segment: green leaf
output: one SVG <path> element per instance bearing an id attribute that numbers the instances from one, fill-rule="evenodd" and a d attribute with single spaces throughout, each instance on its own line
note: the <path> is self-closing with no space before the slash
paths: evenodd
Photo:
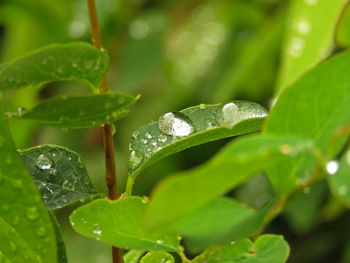
<path id="1" fill-rule="evenodd" d="M 130 176 L 135 177 L 146 167 L 165 157 L 197 145 L 224 138 L 239 135 L 258 131 L 261 128 L 264 118 L 267 114 L 266 110 L 258 104 L 252 102 L 240 101 L 234 101 L 224 105 L 220 104 L 212 105 L 200 105 L 185 109 L 179 112 L 167 113 L 161 116 L 157 122 L 153 122 L 140 128 L 133 134 L 130 146 L 131 151 L 129 165 L 129 172 Z"/>
<path id="2" fill-rule="evenodd" d="M 142 229 L 142 224 L 143 216 L 147 201 L 138 197 L 128 197 L 113 201 L 105 199 L 96 200 L 75 210 L 70 217 L 73 228 L 78 232 L 91 238 L 103 241 L 108 244 L 127 249 L 161 250 L 170 251 L 181 251 L 178 237 L 173 235 L 158 235 L 154 233 L 150 234 L 146 234 Z"/>
<path id="3" fill-rule="evenodd" d="M 88 176 L 87 171 L 83 162 L 78 154 L 64 147 L 53 145 L 43 145 L 24 150 L 20 150 L 19 153 L 32 176 L 37 186 L 41 193 L 43 200 L 49 210 L 60 208 L 80 201 L 89 200 L 95 197 L 97 193 Z"/>
<path id="4" fill-rule="evenodd" d="M 38 86 L 49 82 L 61 80 L 67 80 L 80 81 L 93 89 L 97 89 L 98 84 L 102 81 L 109 67 L 109 58 L 107 52 L 97 49 L 90 44 L 77 42 L 69 44 L 59 45 L 54 45 L 42 48 L 22 58 L 6 64 L 0 71 L 0 90 L 7 90 L 30 86 Z"/>
<path id="5" fill-rule="evenodd" d="M 188 248 L 193 252 L 199 252 L 210 246 L 228 242 L 250 236 L 259 230 L 267 213 L 271 207 L 272 202 L 267 205 L 260 210 L 257 211 L 229 198 L 220 198 L 210 202 L 202 207 L 196 210 L 191 214 L 181 219 L 175 223 L 173 228 L 183 237 L 187 248 Z"/>
<path id="6" fill-rule="evenodd" d="M 314 140 L 316 147 L 326 152 L 328 143 L 332 137 L 333 133 L 339 128 L 350 122 L 350 113 L 349 109 L 350 101 L 350 74 L 345 74 L 350 69 L 350 53 L 346 52 L 331 59 L 323 63 L 305 75 L 296 83 L 291 87 L 282 92 L 276 104 L 272 109 L 264 129 L 264 134 L 277 134 L 281 136 L 286 136 L 291 135 L 305 137 Z M 309 179 L 314 169 L 316 163 L 311 157 L 303 157 L 292 162 L 284 163 L 270 170 L 269 174 L 269 178 L 276 191 L 283 195 L 289 193 L 305 180 Z"/>
<path id="7" fill-rule="evenodd" d="M 331 175 L 329 179 L 329 182 L 333 195 L 337 197 L 342 203 L 348 207 L 350 207 L 350 151 L 348 150 L 343 156 L 339 164 L 335 161 L 328 163 L 328 169 Z M 333 166 L 332 170 L 329 169 L 331 169 L 331 165 Z"/>
<path id="8" fill-rule="evenodd" d="M 144 253 L 144 251 L 142 250 L 137 250 L 134 249 L 130 250 L 126 253 L 123 256 L 124 263 L 138 263 L 140 259 L 140 258 Z"/>
<path id="9" fill-rule="evenodd" d="M 344 47 L 349 47 L 350 45 L 350 32 L 349 28 L 350 24 L 350 5 L 348 4 L 344 10 L 339 20 L 337 28 L 335 34 L 335 39 L 337 43 L 337 45 Z"/>
<path id="10" fill-rule="evenodd" d="M 289 159 L 309 151 L 312 146 L 312 142 L 293 138 L 285 138 L 270 136 L 250 136 L 242 139 L 233 141 L 220 152 L 209 162 L 192 170 L 181 172 L 165 179 L 158 186 L 153 193 L 149 207 L 145 216 L 145 223 L 147 228 L 152 229 L 164 227 L 197 209 L 247 180 L 258 172 L 285 159 Z"/>
<path id="11" fill-rule="evenodd" d="M 285 42 L 283 50 L 283 61 L 280 71 L 278 87 L 279 91 L 287 87 L 297 80 L 303 74 L 314 66 L 327 56 L 333 50 L 333 35 L 340 15 L 347 1 L 347 0 L 320 1 L 316 0 L 293 0 L 291 3 L 287 28 L 288 28 L 285 38 Z M 327 18 L 325 20 L 325 13 Z"/>
<path id="12" fill-rule="evenodd" d="M 57 253 L 57 262 L 60 263 L 68 263 L 68 259 L 67 259 L 65 243 L 64 242 L 61 231 L 61 228 L 55 216 L 51 211 L 50 214 L 50 218 L 56 235 Z"/>
<path id="13" fill-rule="evenodd" d="M 175 262 L 173 256 L 166 252 L 162 251 L 153 251 L 155 252 L 150 252 L 145 255 L 141 260 L 140 263 L 173 263 Z"/>
<path id="14" fill-rule="evenodd" d="M 0 250 L 12 263 L 35 262 L 57 262 L 56 243 L 54 233 L 49 216 L 29 173 L 23 164 L 12 142 L 3 113 L 0 117 Z M 2 109 L 3 102 L 0 96 L 0 108 Z"/>
<path id="15" fill-rule="evenodd" d="M 213 248 L 206 251 L 201 255 L 196 258 L 191 262 L 196 263 L 224 263 L 222 262 L 229 263 L 282 263 L 286 262 L 290 251 L 289 247 L 287 243 L 282 236 L 270 235 L 263 235 L 258 238 L 254 243 L 247 239 L 242 240 L 236 243 L 234 242 L 228 245 L 220 247 Z"/>
<path id="16" fill-rule="evenodd" d="M 107 93 L 105 94 L 96 94 L 73 96 L 62 96 L 50 98 L 43 101 L 29 111 L 23 110 L 9 116 L 35 120 L 42 123 L 58 127 L 73 129 L 79 129 L 84 128 L 97 127 L 105 123 L 112 123 L 125 116 L 128 112 L 128 107 L 136 101 L 135 97 L 131 95 L 119 93 Z"/>

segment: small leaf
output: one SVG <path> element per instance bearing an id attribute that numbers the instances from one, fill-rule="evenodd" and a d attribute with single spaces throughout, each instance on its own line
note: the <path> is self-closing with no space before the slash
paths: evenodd
<path id="1" fill-rule="evenodd" d="M 143 233 L 142 226 L 143 214 L 146 207 L 146 200 L 136 197 L 128 197 L 113 201 L 105 199 L 96 200 L 75 210 L 70 217 L 73 228 L 78 232 L 91 238 L 103 241 L 108 244 L 127 249 L 161 250 L 170 251 L 181 251 L 178 237 L 173 235 L 158 235 L 154 233 L 149 234 Z"/>
<path id="2" fill-rule="evenodd" d="M 293 138 L 285 138 L 270 136 L 250 136 L 239 140 L 235 140 L 229 144 L 210 161 L 203 165 L 191 170 L 179 173 L 167 178 L 159 184 L 153 193 L 145 218 L 146 227 L 150 229 L 163 228 L 177 220 L 193 212 L 210 201 L 215 199 L 226 192 L 244 182 L 260 171 L 285 159 L 295 158 L 297 155 L 308 153 L 313 146 L 309 140 L 304 140 Z"/>
<path id="3" fill-rule="evenodd" d="M 87 171 L 83 162 L 78 154 L 64 147 L 53 145 L 43 145 L 24 150 L 20 150 L 19 153 L 32 176 L 37 186 L 41 193 L 42 198 L 48 209 L 51 210 L 67 206 L 79 201 L 89 200 L 95 198 L 97 193 L 88 176 Z"/>
<path id="4" fill-rule="evenodd" d="M 173 228 L 183 237 L 187 248 L 188 248 L 193 252 L 199 252 L 210 246 L 241 239 L 241 238 L 250 236 L 259 230 L 267 213 L 271 207 L 272 203 L 271 202 L 258 211 L 248 207 L 230 198 L 220 198 L 210 202 L 202 207 L 196 210 L 191 214 L 181 219 L 175 223 Z"/>
<path id="5" fill-rule="evenodd" d="M 221 262 L 230 263 L 283 263 L 287 261 L 289 254 L 290 249 L 287 243 L 282 236 L 270 235 L 263 235 L 258 238 L 254 243 L 247 239 L 242 240 L 238 242 L 233 242 L 230 244 L 225 246 L 213 248 L 206 251 L 201 255 L 196 258 L 191 262 L 196 263 L 223 263 Z"/>
<path id="6" fill-rule="evenodd" d="M 50 214 L 50 218 L 56 235 L 57 253 L 57 262 L 60 263 L 68 263 L 65 244 L 62 236 L 61 229 L 61 228 L 55 216 L 51 211 Z"/>
<path id="7" fill-rule="evenodd" d="M 335 132 L 338 128 L 350 123 L 350 113 L 349 109 L 350 101 L 350 74 L 344 74 L 350 67 L 350 53 L 346 52 L 335 57 L 321 64 L 311 71 L 306 74 L 297 82 L 292 86 L 282 92 L 276 104 L 272 109 L 263 131 L 266 134 L 275 134 L 281 136 L 298 136 L 313 139 L 316 147 L 325 152 L 327 151 L 329 142 Z M 269 169 L 269 178 L 274 188 L 279 194 L 284 195 L 289 193 L 300 186 L 299 185 L 310 178 L 316 165 L 316 161 L 309 156 L 305 156 L 290 162 L 282 163 L 275 167 Z M 334 158 L 334 156 L 328 156 L 328 158 Z"/>
<path id="8" fill-rule="evenodd" d="M 51 224 L 49 216 L 29 173 L 25 167 L 14 146 L 6 124 L 2 110 L 3 102 L 0 96 L 0 197 L 0 250 L 8 259 L 11 263 L 36 262 L 57 262 L 56 243 L 54 231 Z"/>
<path id="9" fill-rule="evenodd" d="M 291 4 L 287 28 L 286 38 L 283 50 L 283 63 L 280 71 L 278 87 L 279 91 L 289 86 L 293 83 L 307 71 L 313 67 L 323 59 L 327 57 L 333 48 L 333 37 L 338 19 L 348 0 L 318 1 L 320 0 L 293 0 Z M 324 18 L 327 13 L 327 19 Z"/>
<path id="10" fill-rule="evenodd" d="M 138 263 L 141 257 L 144 253 L 144 251 L 143 250 L 139 250 L 133 249 L 131 250 L 130 250 L 126 253 L 123 256 L 124 263 Z"/>
<path id="11" fill-rule="evenodd" d="M 146 167 L 167 156 L 197 145 L 224 138 L 239 135 L 258 131 L 261 128 L 264 118 L 267 114 L 266 110 L 258 104 L 252 102 L 240 101 L 235 101 L 224 105 L 220 104 L 212 105 L 201 105 L 193 107 L 177 112 L 170 112 L 163 115 L 159 118 L 158 122 L 154 122 L 142 127 L 133 134 L 132 141 L 130 145 L 131 152 L 129 162 L 129 172 L 130 176 L 135 177 Z"/>
<path id="12" fill-rule="evenodd" d="M 0 70 L 0 90 L 7 90 L 30 86 L 38 86 L 49 82 L 61 80 L 70 80 L 79 81 L 87 85 L 92 89 L 96 89 L 99 83 L 101 82 L 107 71 L 109 66 L 109 58 L 107 52 L 99 50 L 88 43 L 77 43 L 48 46 L 35 51 L 27 56 L 18 59 L 5 65 Z"/>
<path id="13" fill-rule="evenodd" d="M 329 179 L 329 184 L 330 184 L 333 195 L 337 197 L 342 203 L 348 207 L 350 207 L 350 150 L 348 150 L 341 159 L 340 164 L 336 161 L 332 161 L 327 164 L 328 171 L 331 175 Z"/>
<path id="14" fill-rule="evenodd" d="M 64 96 L 54 97 L 43 101 L 29 111 L 23 110 L 11 116 L 22 118 L 35 120 L 42 123 L 58 127 L 73 129 L 96 127 L 106 123 L 112 123 L 125 116 L 128 112 L 128 107 L 136 101 L 135 97 L 131 95 L 119 93 L 108 93 L 104 94 L 97 94 L 74 96 Z"/>
<path id="15" fill-rule="evenodd" d="M 166 252 L 162 251 L 153 251 L 155 252 L 151 252 L 147 253 L 143 258 L 142 256 L 140 263 L 173 263 L 175 262 L 173 256 Z"/>

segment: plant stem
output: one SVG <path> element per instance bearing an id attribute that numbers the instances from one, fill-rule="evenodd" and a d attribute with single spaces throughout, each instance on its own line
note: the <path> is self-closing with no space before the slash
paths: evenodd
<path id="1" fill-rule="evenodd" d="M 116 200 L 119 196 L 117 189 L 116 169 L 114 147 L 114 142 L 112 128 L 109 124 L 104 124 L 101 128 L 103 136 L 104 147 L 105 155 L 105 163 L 106 171 L 105 178 L 108 190 L 108 198 L 111 200 Z M 95 0 L 87 0 L 88 9 L 91 29 L 91 35 L 92 41 L 95 47 L 99 49 L 103 49 L 102 41 L 99 27 L 96 7 Z M 123 261 L 122 253 L 121 249 L 116 247 L 112 246 L 112 255 L 113 263 L 122 263 Z M 109 92 L 109 87 L 106 75 L 99 87 L 99 92 L 104 93 Z"/>

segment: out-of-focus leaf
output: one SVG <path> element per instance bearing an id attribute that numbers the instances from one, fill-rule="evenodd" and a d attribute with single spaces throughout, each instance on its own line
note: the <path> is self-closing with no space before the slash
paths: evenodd
<path id="1" fill-rule="evenodd" d="M 187 247 L 193 252 L 199 252 L 210 246 L 224 243 L 250 236 L 259 230 L 267 213 L 271 206 L 272 202 L 261 209 L 262 210 L 257 211 L 242 204 L 232 199 L 226 198 L 221 198 L 210 202 L 202 207 L 194 211 L 191 215 L 187 216 L 175 223 L 174 230 L 175 228 L 182 237 L 183 235 Z"/>
<path id="2" fill-rule="evenodd" d="M 286 262 L 290 252 L 289 246 L 282 236 L 270 235 L 263 235 L 258 238 L 254 243 L 248 239 L 244 239 L 238 242 L 233 242 L 230 244 L 225 246 L 212 248 L 206 251 L 201 255 L 196 258 L 191 262 L 196 263 L 224 263 L 222 262 L 229 263 L 282 263 Z"/>
<path id="3" fill-rule="evenodd" d="M 38 86 L 49 82 L 61 80 L 70 80 L 79 81 L 87 85 L 91 88 L 96 89 L 108 70 L 109 64 L 109 58 L 107 52 L 99 50 L 87 43 L 74 43 L 62 45 L 54 45 L 42 48 L 22 58 L 6 64 L 0 71 L 0 90 L 6 90 L 15 89 L 28 86 Z"/>
<path id="4" fill-rule="evenodd" d="M 123 255 L 123 259 L 125 263 L 138 263 L 141 257 L 144 253 L 144 251 L 142 250 L 137 250 L 134 249 L 130 250 L 126 253 Z"/>
<path id="5" fill-rule="evenodd" d="M 292 0 L 290 8 L 288 23 L 283 52 L 283 59 L 277 88 L 280 91 L 292 84 L 303 74 L 310 69 L 327 56 L 328 56 L 333 47 L 333 37 L 338 18 L 348 0 L 335 0 L 331 1 L 323 0 Z"/>
<path id="6" fill-rule="evenodd" d="M 64 147 L 53 145 L 43 145 L 19 151 L 21 157 L 28 169 L 41 193 L 42 198 L 48 209 L 55 209 L 70 205 L 78 201 L 89 200 L 95 198 L 97 193 L 88 176 L 87 171 L 83 162 L 78 154 Z"/>
<path id="7" fill-rule="evenodd" d="M 350 207 L 350 151 L 347 151 L 343 156 L 339 164 L 335 161 L 329 162 L 327 166 L 328 170 L 328 171 L 331 175 L 329 179 L 329 183 L 331 187 L 332 192 L 342 203 L 348 207 Z"/>
<path id="8" fill-rule="evenodd" d="M 348 4 L 344 10 L 340 18 L 335 34 L 335 40 L 337 44 L 343 47 L 349 47 L 350 45 L 350 29 L 349 31 L 350 23 L 350 5 Z"/>
<path id="9" fill-rule="evenodd" d="M 75 210 L 70 217 L 73 228 L 78 232 L 91 238 L 103 241 L 108 244 L 127 249 L 161 250 L 170 251 L 181 251 L 182 249 L 179 243 L 179 238 L 175 235 L 159 235 L 155 233 L 146 234 L 142 228 L 142 224 L 143 216 L 147 201 L 137 197 L 128 197 L 113 201 L 105 199 L 96 200 Z"/>
<path id="10" fill-rule="evenodd" d="M 162 251 L 153 251 L 155 252 L 150 252 L 145 255 L 141 260 L 140 263 L 173 263 L 175 262 L 173 256 L 166 252 Z"/>
<path id="11" fill-rule="evenodd" d="M 220 152 L 209 162 L 197 168 L 179 173 L 169 177 L 160 183 L 153 193 L 149 206 L 145 215 L 145 226 L 150 229 L 163 228 L 187 215 L 236 186 L 248 180 L 251 176 L 260 171 L 285 159 L 289 159 L 309 151 L 312 146 L 312 142 L 294 138 L 285 138 L 270 136 L 251 136 L 235 141 L 227 146 Z"/>
<path id="12" fill-rule="evenodd" d="M 105 123 L 112 123 L 125 116 L 128 112 L 128 107 L 136 101 L 135 97 L 131 95 L 119 93 L 106 93 L 104 94 L 95 94 L 75 96 L 64 96 L 54 97 L 43 101 L 32 109 L 30 110 L 22 110 L 15 114 L 10 114 L 10 116 L 27 119 L 31 119 L 46 124 L 54 126 L 72 129 L 79 129 L 84 128 L 97 127 Z"/>
<path id="13" fill-rule="evenodd" d="M 28 171 L 23 164 L 12 142 L 2 111 L 3 102 L 1 96 L 0 98 L 0 164 L 0 227 L 0 250 L 12 263 L 35 262 L 57 262 L 56 243 L 54 233 L 49 216 Z"/>
<path id="14" fill-rule="evenodd" d="M 326 151 L 328 143 L 331 138 L 334 131 L 350 122 L 350 113 L 349 109 L 350 101 L 350 75 L 346 73 L 350 66 L 350 53 L 346 52 L 331 59 L 323 63 L 305 75 L 296 83 L 291 87 L 282 92 L 276 104 L 272 109 L 270 113 L 264 129 L 264 134 L 277 134 L 281 136 L 286 136 L 290 135 L 306 137 L 314 140 L 317 148 Z M 309 179 L 315 167 L 316 161 L 310 157 L 303 157 L 292 161 L 280 164 L 269 171 L 269 178 L 276 191 L 283 195 L 292 191 L 303 181 Z M 334 158 L 334 156 L 329 156 L 329 158 Z"/>
<path id="15" fill-rule="evenodd" d="M 50 214 L 50 218 L 56 235 L 57 253 L 57 262 L 60 263 L 68 263 L 65 244 L 63 239 L 60 226 L 55 216 L 51 211 Z"/>
<path id="16" fill-rule="evenodd" d="M 129 172 L 132 181 L 145 167 L 165 157 L 191 147 L 224 138 L 239 135 L 258 131 L 261 128 L 264 118 L 267 114 L 266 110 L 258 104 L 252 102 L 240 101 L 235 101 L 224 105 L 220 104 L 214 105 L 201 105 L 192 107 L 179 112 L 167 113 L 161 116 L 157 122 L 153 122 L 138 129 L 133 135 L 130 147 L 131 151 L 129 165 Z"/>

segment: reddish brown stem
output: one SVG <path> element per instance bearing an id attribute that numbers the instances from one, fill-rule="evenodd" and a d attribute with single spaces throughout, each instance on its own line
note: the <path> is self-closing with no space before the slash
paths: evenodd
<path id="1" fill-rule="evenodd" d="M 101 127 L 103 137 L 105 156 L 105 163 L 106 171 L 105 178 L 108 190 L 108 198 L 115 201 L 119 196 L 117 189 L 116 169 L 114 147 L 114 142 L 112 128 L 110 125 L 106 124 Z M 101 36 L 99 26 L 96 7 L 95 0 L 87 0 L 91 30 L 91 35 L 92 41 L 95 47 L 101 49 L 103 48 Z M 122 253 L 121 249 L 116 247 L 112 247 L 112 253 L 113 263 L 122 263 L 123 261 Z M 101 83 L 99 87 L 99 92 L 104 93 L 109 92 L 109 87 L 108 82 L 106 76 Z"/>

